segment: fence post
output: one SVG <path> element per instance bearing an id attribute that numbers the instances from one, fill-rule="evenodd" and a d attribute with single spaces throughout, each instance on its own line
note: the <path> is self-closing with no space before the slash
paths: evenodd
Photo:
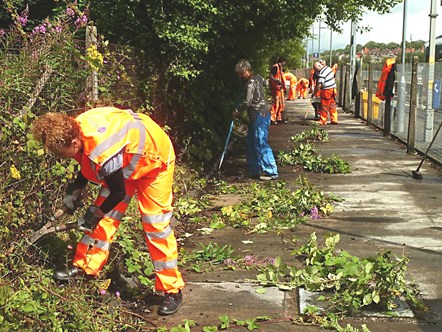
<path id="1" fill-rule="evenodd" d="M 418 90 L 417 81 L 418 57 L 414 55 L 412 65 L 411 89 L 410 105 L 409 120 L 408 130 L 407 145 L 407 153 L 412 155 L 415 151 L 416 126 L 416 118 L 417 96 L 417 88 Z"/>
<path id="2" fill-rule="evenodd" d="M 386 137 L 390 136 L 391 130 L 391 102 L 392 96 L 388 94 L 387 93 L 386 95 L 384 90 L 385 98 L 385 102 L 384 119 L 384 123 L 383 136 Z"/>
<path id="3" fill-rule="evenodd" d="M 343 84 L 342 103 L 342 107 L 344 111 L 346 107 L 346 102 L 347 98 L 346 97 L 348 93 L 347 84 L 348 84 L 347 79 L 347 77 L 348 65 L 345 65 L 345 69 L 344 73 Z"/>
<path id="4" fill-rule="evenodd" d="M 359 90 L 355 98 L 355 102 L 354 115 L 355 118 L 359 118 L 360 117 L 361 99 L 361 91 Z"/>
<path id="5" fill-rule="evenodd" d="M 340 70 L 340 76 L 338 94 L 338 100 L 339 106 L 343 107 L 343 102 L 344 86 L 344 80 L 345 66 L 343 66 Z"/>
<path id="6" fill-rule="evenodd" d="M 348 111 L 351 105 L 351 87 L 350 89 L 351 84 L 351 80 L 350 73 L 351 69 L 350 68 L 350 64 L 347 64 L 346 67 L 346 72 L 345 83 L 346 81 L 345 90 L 344 107 L 344 111 Z"/>
<path id="7" fill-rule="evenodd" d="M 90 75 L 87 79 L 86 85 L 87 87 L 87 94 L 90 100 L 95 101 L 99 100 L 98 99 L 98 76 L 97 71 L 93 70 L 92 71 Z M 97 44 L 97 30 L 96 26 L 88 26 L 90 25 L 86 26 L 86 49 L 94 45 L 96 46 Z"/>
<path id="8" fill-rule="evenodd" d="M 368 85 L 367 89 L 368 93 L 367 108 L 367 125 L 370 126 L 372 125 L 373 116 L 373 69 L 372 62 L 368 62 Z"/>

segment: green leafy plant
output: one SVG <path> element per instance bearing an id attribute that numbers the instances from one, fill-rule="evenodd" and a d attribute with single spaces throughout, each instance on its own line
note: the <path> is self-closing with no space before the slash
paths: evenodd
<path id="1" fill-rule="evenodd" d="M 305 131 L 303 131 L 291 137 L 291 141 L 294 142 L 308 142 L 315 141 L 328 142 L 329 140 L 329 136 L 328 132 L 322 129 L 318 128 L 312 128 L 312 129 Z"/>
<path id="2" fill-rule="evenodd" d="M 205 266 L 211 266 L 224 263 L 227 259 L 232 259 L 232 255 L 234 251 L 230 245 L 221 246 L 215 243 L 210 242 L 210 243 L 206 245 L 199 243 L 200 250 L 195 250 L 190 253 L 183 249 L 181 249 L 180 254 L 181 259 L 180 264 L 196 272 L 201 272 Z"/>
<path id="3" fill-rule="evenodd" d="M 302 143 L 298 146 L 293 148 L 290 152 L 280 151 L 278 154 L 278 162 L 282 165 L 301 165 L 306 170 L 314 172 L 329 173 L 350 173 L 351 169 L 350 165 L 335 154 L 328 158 L 323 158 L 321 154 L 319 154 L 315 146 L 309 143 Z"/>
<path id="4" fill-rule="evenodd" d="M 413 285 L 406 281 L 405 274 L 408 259 L 404 257 L 393 257 L 392 253 L 388 251 L 379 253 L 373 257 L 361 258 L 354 256 L 343 250 L 337 251 L 335 248 L 340 239 L 339 234 L 326 237 L 324 247 L 319 247 L 316 234 L 312 232 L 309 242 L 298 249 L 293 251 L 292 255 L 299 255 L 305 259 L 305 268 L 301 269 L 283 264 L 278 258 L 276 264 L 262 269 L 262 273 L 256 276 L 261 285 L 277 285 L 282 289 L 291 289 L 295 287 L 304 287 L 312 291 L 328 291 L 327 295 L 320 298 L 329 302 L 329 310 L 341 312 L 357 312 L 363 307 L 375 305 L 384 310 L 390 311 L 396 307 L 395 301 L 399 296 L 403 296 L 418 308 L 424 308 L 423 304 L 418 300 L 417 291 Z"/>
<path id="5" fill-rule="evenodd" d="M 256 232 L 263 232 L 294 227 L 298 224 L 307 221 L 309 216 L 312 219 L 317 219 L 321 216 L 330 214 L 333 210 L 333 202 L 339 201 L 339 198 L 331 195 L 327 195 L 322 191 L 316 189 L 308 183 L 307 178 L 299 177 L 295 183 L 300 187 L 293 191 L 286 188 L 286 184 L 281 181 L 273 184 L 265 185 L 252 184 L 248 189 L 247 194 L 252 197 L 236 206 L 227 206 L 221 209 L 221 214 L 228 224 L 238 227 L 250 228 Z"/>

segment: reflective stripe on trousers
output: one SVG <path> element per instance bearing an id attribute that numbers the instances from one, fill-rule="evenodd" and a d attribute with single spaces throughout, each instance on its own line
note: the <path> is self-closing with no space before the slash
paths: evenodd
<path id="1" fill-rule="evenodd" d="M 165 166 L 160 170 L 154 170 L 145 177 L 137 180 L 126 180 L 126 189 L 127 195 L 132 196 L 137 193 L 139 209 L 146 242 L 155 268 L 156 278 L 155 286 L 156 290 L 168 293 L 176 293 L 185 286 L 177 265 L 178 254 L 176 238 L 170 224 L 170 220 L 172 216 L 172 189 L 174 166 L 174 161 L 169 166 Z M 114 210 L 107 214 L 100 222 L 92 234 L 88 234 L 88 240 L 80 241 L 74 260 L 74 265 L 80 267 L 88 274 L 97 275 L 108 259 L 109 251 L 102 247 L 98 247 L 98 243 L 102 244 L 104 242 L 93 242 L 97 240 L 111 243 L 130 200 L 126 199 L 118 204 Z M 98 206 L 102 203 L 108 194 L 104 187 L 96 201 Z M 112 217 L 121 218 L 119 220 Z"/>

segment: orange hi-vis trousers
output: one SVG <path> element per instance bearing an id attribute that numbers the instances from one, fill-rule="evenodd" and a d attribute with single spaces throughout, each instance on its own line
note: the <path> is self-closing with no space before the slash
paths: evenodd
<path id="1" fill-rule="evenodd" d="M 289 95 L 288 96 L 288 100 L 291 100 L 292 101 L 296 99 L 296 92 L 297 86 L 295 83 L 294 85 L 290 85 Z"/>
<path id="2" fill-rule="evenodd" d="M 174 161 L 167 166 L 153 170 L 144 177 L 136 180 L 125 180 L 127 197 L 113 209 L 106 214 L 92 233 L 86 233 L 78 244 L 74 258 L 73 265 L 82 269 L 89 275 L 98 275 L 108 259 L 110 248 L 117 230 L 133 195 L 136 193 L 138 198 L 138 206 L 141 216 L 141 220 L 146 242 L 152 259 L 156 275 L 155 286 L 156 290 L 168 293 L 176 293 L 184 287 L 184 282 L 178 268 L 177 260 L 178 256 L 176 238 L 170 224 L 172 213 L 172 188 L 174 169 Z M 94 205 L 100 206 L 109 194 L 109 190 L 103 185 Z"/>
<path id="3" fill-rule="evenodd" d="M 333 123 L 338 123 L 338 117 L 337 113 L 335 97 L 336 95 L 336 91 L 333 87 L 332 89 L 328 89 L 322 90 L 320 92 L 321 101 L 320 108 L 320 119 L 319 123 L 323 125 L 327 124 L 327 121 L 328 113 L 330 113 L 330 122 Z"/>
<path id="4" fill-rule="evenodd" d="M 282 121 L 282 114 L 284 110 L 285 106 L 285 101 L 284 90 L 272 90 L 272 98 L 271 117 L 271 121 L 275 122 L 278 121 Z"/>

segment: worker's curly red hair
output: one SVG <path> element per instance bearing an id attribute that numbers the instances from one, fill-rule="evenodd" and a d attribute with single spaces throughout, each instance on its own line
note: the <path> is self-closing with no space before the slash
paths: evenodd
<path id="1" fill-rule="evenodd" d="M 76 119 L 70 117 L 65 114 L 48 112 L 34 121 L 31 128 L 31 132 L 34 138 L 44 144 L 49 150 L 55 154 L 59 154 L 66 148 L 71 145 L 73 139 L 80 137 L 81 130 L 79 124 L 74 120 Z"/>

